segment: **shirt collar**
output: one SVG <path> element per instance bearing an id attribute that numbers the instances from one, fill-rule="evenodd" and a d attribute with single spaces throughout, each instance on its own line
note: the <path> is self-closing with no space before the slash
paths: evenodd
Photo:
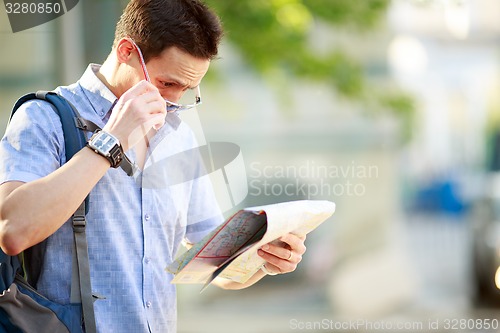
<path id="1" fill-rule="evenodd" d="M 98 78 L 96 74 L 102 66 L 98 64 L 90 64 L 79 81 L 79 84 L 98 116 L 104 119 L 117 99 L 117 98 L 105 84 Z"/>

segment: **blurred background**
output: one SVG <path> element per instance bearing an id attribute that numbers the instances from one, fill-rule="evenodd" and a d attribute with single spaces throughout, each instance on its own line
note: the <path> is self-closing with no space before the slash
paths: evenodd
<path id="1" fill-rule="evenodd" d="M 248 180 L 248 194 L 245 200 L 226 215 L 241 207 L 299 199 L 326 199 L 336 202 L 337 212 L 308 237 L 306 255 L 295 273 L 267 278 L 247 291 L 223 291 L 211 286 L 200 295 L 198 285 L 179 286 L 179 332 L 244 332 L 261 333 L 301 331 L 442 331 L 495 332 L 499 330 L 500 276 L 500 120 L 500 2 L 496 0 L 206 0 L 221 16 L 226 32 L 220 52 L 202 86 L 204 103 L 197 111 L 207 141 L 230 141 L 241 146 Z M 36 28 L 12 34 L 5 11 L 0 11 L 0 43 L 2 47 L 0 66 L 0 128 L 4 129 L 12 105 L 21 94 L 77 81 L 89 62 L 102 63 L 110 51 L 116 22 L 127 1 L 81 0 L 78 6 L 60 18 Z M 360 323 L 354 327 L 337 326 L 353 322 Z"/>

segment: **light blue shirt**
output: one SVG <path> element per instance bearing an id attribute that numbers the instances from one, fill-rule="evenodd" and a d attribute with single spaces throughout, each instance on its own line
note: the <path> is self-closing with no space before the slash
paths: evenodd
<path id="1" fill-rule="evenodd" d="M 149 157 L 144 171 L 131 178 L 121 169 L 110 169 L 90 193 L 90 209 L 87 215 L 87 235 L 93 292 L 106 298 L 94 303 L 98 332 L 176 332 L 176 287 L 170 283 L 172 276 L 164 269 L 172 262 L 183 238 L 194 244 L 222 221 L 210 184 L 206 177 L 169 186 L 155 180 L 169 178 L 168 168 L 154 168 L 154 175 L 149 175 L 146 168 L 153 163 L 151 156 L 169 156 L 198 146 L 191 129 L 174 114 L 168 114 L 166 123 L 150 141 Z M 58 117 L 49 104 L 43 101 L 36 100 L 24 104 L 16 113 L 0 144 L 0 182 L 15 181 L 29 182 L 50 174 L 65 162 L 65 151 L 61 124 Z M 69 303 L 72 266 L 73 233 L 70 223 L 65 223 L 48 241 L 47 253 L 38 285 L 39 292 L 52 300 L 63 303 Z M 72 85 L 55 89 L 77 107 L 82 117 L 92 121 L 101 127 L 105 125 L 116 97 L 95 75 L 99 65 L 90 65 L 80 80 Z M 131 160 L 135 160 L 135 153 L 132 148 L 127 154 Z M 160 184 L 154 187 L 141 184 Z"/>

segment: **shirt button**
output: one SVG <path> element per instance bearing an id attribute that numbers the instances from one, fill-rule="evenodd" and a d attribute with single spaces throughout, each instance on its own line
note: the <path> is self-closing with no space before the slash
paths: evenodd
<path id="1" fill-rule="evenodd" d="M 149 264 L 151 260 L 148 256 L 145 260 L 145 263 L 148 264 Z"/>
<path id="2" fill-rule="evenodd" d="M 148 221 L 150 220 L 150 215 L 149 214 L 145 214 L 145 220 Z"/>
<path id="3" fill-rule="evenodd" d="M 152 304 L 152 302 L 148 301 L 146 303 L 146 307 L 149 308 L 151 308 Z"/>

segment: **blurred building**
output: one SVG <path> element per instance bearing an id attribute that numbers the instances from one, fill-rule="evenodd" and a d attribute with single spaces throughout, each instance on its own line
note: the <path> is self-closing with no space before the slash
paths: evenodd
<path id="1" fill-rule="evenodd" d="M 476 1 L 394 1 L 388 17 L 394 36 L 388 49 L 388 59 L 392 74 L 400 84 L 417 96 L 418 106 L 414 127 L 414 136 L 406 156 L 405 173 L 422 187 L 427 186 L 427 200 L 435 193 L 434 201 L 440 200 L 438 194 L 456 196 L 455 200 L 462 201 L 453 203 L 453 198 L 441 198 L 443 202 L 431 208 L 458 212 L 478 194 L 473 176 L 483 169 L 488 159 L 487 146 L 489 123 L 493 112 L 498 112 L 499 71 L 498 44 L 500 33 L 500 4 L 496 1 L 480 0 Z M 446 194 L 446 183 L 453 188 Z M 425 208 L 427 203 L 421 202 L 420 208 Z"/>

